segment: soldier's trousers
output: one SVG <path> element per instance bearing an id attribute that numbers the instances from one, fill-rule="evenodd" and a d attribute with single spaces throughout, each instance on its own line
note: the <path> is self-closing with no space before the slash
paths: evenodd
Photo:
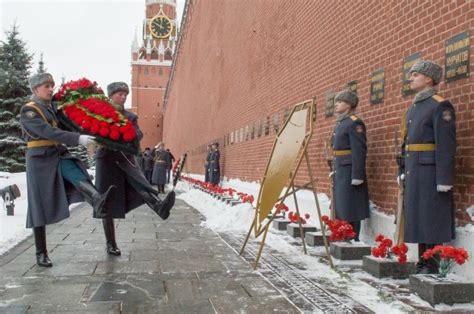
<path id="1" fill-rule="evenodd" d="M 34 238 L 35 240 L 36 254 L 47 253 L 46 242 L 46 233 L 45 226 L 41 226 L 39 227 L 33 227 Z"/>
<path id="2" fill-rule="evenodd" d="M 88 181 L 85 175 L 82 171 L 73 160 L 67 159 L 61 159 L 60 162 L 61 172 L 64 179 L 72 184 L 72 185 L 77 186 L 80 182 L 84 181 Z"/>
<path id="3" fill-rule="evenodd" d="M 352 224 L 353 229 L 356 234 L 355 238 L 354 239 L 355 241 L 359 241 L 359 237 L 361 228 L 361 221 L 356 221 L 354 222 L 350 222 L 351 226 Z"/>

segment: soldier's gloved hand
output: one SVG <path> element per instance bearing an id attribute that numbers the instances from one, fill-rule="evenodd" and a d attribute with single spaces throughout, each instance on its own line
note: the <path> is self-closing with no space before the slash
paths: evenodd
<path id="1" fill-rule="evenodd" d="M 452 189 L 453 186 L 449 185 L 437 185 L 437 191 L 440 192 L 447 192 Z"/>
<path id="2" fill-rule="evenodd" d="M 400 174 L 402 175 L 397 176 L 397 184 L 400 186 L 405 179 L 405 174 Z"/>
<path id="3" fill-rule="evenodd" d="M 95 141 L 95 137 L 87 135 L 80 135 L 79 138 L 79 144 L 85 147 L 88 147 L 90 145 L 97 145 L 97 142 Z"/>
<path id="4" fill-rule="evenodd" d="M 353 179 L 352 178 L 351 185 L 352 185 L 356 186 L 362 184 L 364 181 L 365 180 Z"/>
<path id="5" fill-rule="evenodd" d="M 329 173 L 329 178 L 332 178 L 334 176 L 335 172 L 336 171 L 333 171 Z"/>

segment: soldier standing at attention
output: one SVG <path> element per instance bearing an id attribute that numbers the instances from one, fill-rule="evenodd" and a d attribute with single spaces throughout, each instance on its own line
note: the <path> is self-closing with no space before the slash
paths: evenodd
<path id="1" fill-rule="evenodd" d="M 210 182 L 209 176 L 209 172 L 210 158 L 212 151 L 212 147 L 213 146 L 209 145 L 207 147 L 207 152 L 205 166 L 205 181 L 203 182 Z"/>
<path id="2" fill-rule="evenodd" d="M 209 160 L 209 178 L 210 182 L 214 185 L 218 185 L 220 182 L 220 153 L 218 148 L 219 144 L 217 143 L 213 143 L 211 148 L 211 152 Z"/>
<path id="3" fill-rule="evenodd" d="M 167 183 L 170 183 L 171 171 L 172 166 L 175 160 L 175 158 L 173 154 L 171 153 L 170 149 L 166 149 L 167 153 L 168 152 L 170 159 L 169 168 L 167 170 Z"/>
<path id="4" fill-rule="evenodd" d="M 53 95 L 54 81 L 52 76 L 48 73 L 33 75 L 29 80 L 30 87 L 33 93 L 32 101 L 22 107 L 20 117 L 23 133 L 23 137 L 27 144 L 26 159 L 27 194 L 28 202 L 26 228 L 33 228 L 36 250 L 36 260 L 38 265 L 44 267 L 51 267 L 52 263 L 48 256 L 46 241 L 46 225 L 56 223 L 69 217 L 69 204 L 76 202 L 86 201 L 93 206 L 94 217 L 104 218 L 107 214 L 103 208 L 113 186 L 109 186 L 101 195 L 92 183 L 85 167 L 80 160 L 75 158 L 70 155 L 65 145 L 74 146 L 80 145 L 84 146 L 95 145 L 94 137 L 67 131 L 58 128 L 57 109 L 55 104 L 51 102 Z"/>
<path id="5" fill-rule="evenodd" d="M 333 195 L 334 199 L 336 219 L 345 220 L 351 224 L 356 234 L 355 240 L 359 242 L 359 237 L 361 226 L 361 220 L 370 217 L 369 206 L 368 186 L 365 167 L 366 163 L 367 148 L 366 129 L 364 122 L 353 113 L 358 104 L 358 98 L 356 94 L 350 91 L 342 91 L 335 96 L 335 111 L 338 115 L 336 126 L 334 130 L 332 142 L 335 168 L 334 173 L 334 191 Z"/>
<path id="6" fill-rule="evenodd" d="M 406 243 L 418 243 L 420 257 L 417 266 L 417 273 L 438 273 L 438 259 L 432 258 L 426 261 L 422 257 L 423 253 L 436 245 L 451 241 L 455 238 L 455 228 L 453 194 L 456 142 L 455 112 L 452 104 L 436 94 L 436 86 L 440 82 L 443 68 L 431 61 L 419 61 L 413 65 L 411 69 L 410 88 L 417 92 L 412 104 L 402 118 L 402 153 L 404 161 L 401 166 L 398 183 L 405 185 L 404 213 L 404 239 Z"/>
<path id="7" fill-rule="evenodd" d="M 155 147 L 156 149 L 154 160 L 154 166 L 152 180 L 153 184 L 157 185 L 159 193 L 165 193 L 164 188 L 166 183 L 167 173 L 168 168 L 169 170 L 170 160 L 170 156 L 164 148 L 164 143 L 161 142 Z"/>
<path id="8" fill-rule="evenodd" d="M 145 176 L 148 182 L 151 184 L 152 180 L 153 164 L 153 158 L 152 153 L 149 147 L 147 147 L 144 152 L 143 155 L 143 169 L 142 167 Z"/>
<path id="9" fill-rule="evenodd" d="M 106 249 L 108 254 L 118 256 L 121 252 L 116 243 L 115 234 L 114 218 L 124 218 L 127 213 L 145 203 L 157 214 L 164 220 L 168 218 L 175 201 L 175 195 L 174 191 L 170 192 L 163 201 L 157 196 L 157 192 L 151 185 L 145 177 L 138 164 L 134 155 L 101 147 L 96 154 L 96 183 L 99 190 L 107 190 L 109 186 L 114 185 L 117 187 L 117 191 L 110 200 L 105 205 L 110 215 L 106 218 L 102 220 L 106 242 Z M 135 114 L 124 109 L 124 105 L 126 101 L 129 91 L 128 85 L 123 82 L 115 82 L 107 85 L 107 93 L 115 108 L 121 112 L 133 124 L 138 138 L 141 139 L 143 135 L 138 125 L 138 118 Z"/>

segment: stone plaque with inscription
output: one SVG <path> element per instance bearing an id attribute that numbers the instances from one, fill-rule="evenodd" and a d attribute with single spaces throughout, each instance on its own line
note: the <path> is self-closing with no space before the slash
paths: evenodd
<path id="1" fill-rule="evenodd" d="M 384 70 L 385 69 L 381 68 L 372 73 L 371 81 L 370 96 L 370 103 L 373 104 L 378 104 L 383 102 L 384 100 L 384 82 L 385 84 L 384 75 Z"/>
<path id="2" fill-rule="evenodd" d="M 418 61 L 421 60 L 421 53 L 419 52 L 414 54 L 413 54 L 403 59 L 403 71 L 402 69 L 403 79 L 402 94 L 403 96 L 407 96 L 416 93 L 410 87 L 410 75 L 411 77 L 410 71 L 411 67 Z"/>
<path id="3" fill-rule="evenodd" d="M 468 78 L 470 74 L 470 40 L 469 31 L 465 31 L 455 36 L 450 38 L 446 41 L 445 52 L 445 81 L 446 83 L 461 79 Z"/>
<path id="4" fill-rule="evenodd" d="M 357 82 L 355 79 L 354 81 L 348 82 L 346 87 L 347 89 L 348 90 L 353 92 L 357 94 Z"/>
<path id="5" fill-rule="evenodd" d="M 330 91 L 326 93 L 326 98 L 325 113 L 325 117 L 329 117 L 334 115 L 334 101 L 335 95 L 334 91 Z"/>

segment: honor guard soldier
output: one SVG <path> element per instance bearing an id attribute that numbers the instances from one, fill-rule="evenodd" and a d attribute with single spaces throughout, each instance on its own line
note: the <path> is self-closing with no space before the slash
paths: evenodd
<path id="1" fill-rule="evenodd" d="M 81 145 L 85 147 L 96 144 L 93 137 L 63 130 L 59 128 L 56 104 L 51 102 L 53 94 L 54 82 L 53 78 L 48 72 L 32 76 L 29 80 L 30 87 L 33 93 L 32 101 L 22 107 L 20 117 L 23 133 L 23 137 L 27 144 L 26 159 L 27 194 L 28 202 L 26 228 L 33 228 L 36 250 L 36 258 L 38 266 L 51 267 L 52 263 L 48 256 L 46 244 L 46 225 L 56 223 L 69 217 L 69 204 L 76 202 L 80 202 L 85 199 L 93 208 L 95 217 L 106 217 L 106 212 L 103 207 L 113 186 L 110 186 L 100 194 L 91 181 L 85 167 L 80 160 L 75 158 L 70 155 L 65 145 L 74 146 Z"/>
<path id="2" fill-rule="evenodd" d="M 152 178 L 152 183 L 158 186 L 158 192 L 165 193 L 164 189 L 167 179 L 167 172 L 169 168 L 171 163 L 169 154 L 164 148 L 164 143 L 161 142 L 155 147 L 156 149 L 154 160 L 154 166 Z"/>
<path id="3" fill-rule="evenodd" d="M 454 183 L 456 140 L 455 112 L 451 103 L 437 94 L 435 88 L 440 82 L 442 75 L 442 67 L 430 61 L 419 61 L 413 65 L 410 71 L 410 88 L 417 92 L 412 104 L 402 118 L 402 125 L 401 129 L 403 162 L 400 168 L 398 184 L 405 184 L 404 213 L 404 242 L 409 243 L 418 243 L 419 251 L 418 273 L 438 273 L 438 259 L 432 258 L 426 261 L 422 258 L 423 252 L 439 244 L 455 239 L 455 228 L 453 194 L 452 188 Z"/>
<path id="4" fill-rule="evenodd" d="M 214 185 L 218 185 L 220 182 L 220 153 L 218 148 L 219 144 L 217 142 L 212 144 L 211 149 L 211 153 L 209 159 L 209 182 L 213 184 Z"/>
<path id="5" fill-rule="evenodd" d="M 361 226 L 361 221 L 370 216 L 369 209 L 369 204 L 368 187 L 365 167 L 366 163 L 367 148 L 366 129 L 364 122 L 353 113 L 358 104 L 358 98 L 356 94 L 350 91 L 342 91 L 335 96 L 335 111 L 338 115 L 336 126 L 332 138 L 332 144 L 333 148 L 335 169 L 333 174 L 334 178 L 334 190 L 333 194 L 335 209 L 335 215 L 336 219 L 345 220 L 351 224 L 356 234 L 355 240 L 359 242 L 359 237 Z"/>
<path id="6" fill-rule="evenodd" d="M 207 147 L 207 152 L 205 165 L 205 182 L 210 182 L 209 177 L 209 171 L 210 159 L 212 151 L 212 147 L 213 146 L 209 145 Z"/>
<path id="7" fill-rule="evenodd" d="M 167 153 L 168 152 L 170 160 L 169 164 L 169 168 L 167 170 L 167 183 L 170 183 L 171 171 L 172 166 L 175 160 L 175 158 L 173 154 L 171 153 L 170 149 L 166 149 Z"/>
<path id="8" fill-rule="evenodd" d="M 127 213 L 145 203 L 164 220 L 168 218 L 175 201 L 175 195 L 174 191 L 169 193 L 163 201 L 158 197 L 158 192 L 154 189 L 146 178 L 138 164 L 134 155 L 101 147 L 96 154 L 96 185 L 100 191 L 107 190 L 109 186 L 114 185 L 117 187 L 117 191 L 110 200 L 105 205 L 109 213 L 108 217 L 103 220 L 103 225 L 106 242 L 107 253 L 111 255 L 121 255 L 121 252 L 117 246 L 115 235 L 114 218 L 124 219 Z M 132 122 L 139 140 L 144 137 L 138 125 L 138 118 L 135 114 L 124 109 L 124 105 L 130 90 L 125 82 L 115 82 L 107 85 L 107 91 L 108 95 L 116 109 L 120 111 L 128 120 Z"/>
<path id="9" fill-rule="evenodd" d="M 143 155 L 143 169 L 142 167 L 145 176 L 149 183 L 153 182 L 152 181 L 153 163 L 153 158 L 152 153 L 149 147 L 147 147 L 144 152 Z"/>

